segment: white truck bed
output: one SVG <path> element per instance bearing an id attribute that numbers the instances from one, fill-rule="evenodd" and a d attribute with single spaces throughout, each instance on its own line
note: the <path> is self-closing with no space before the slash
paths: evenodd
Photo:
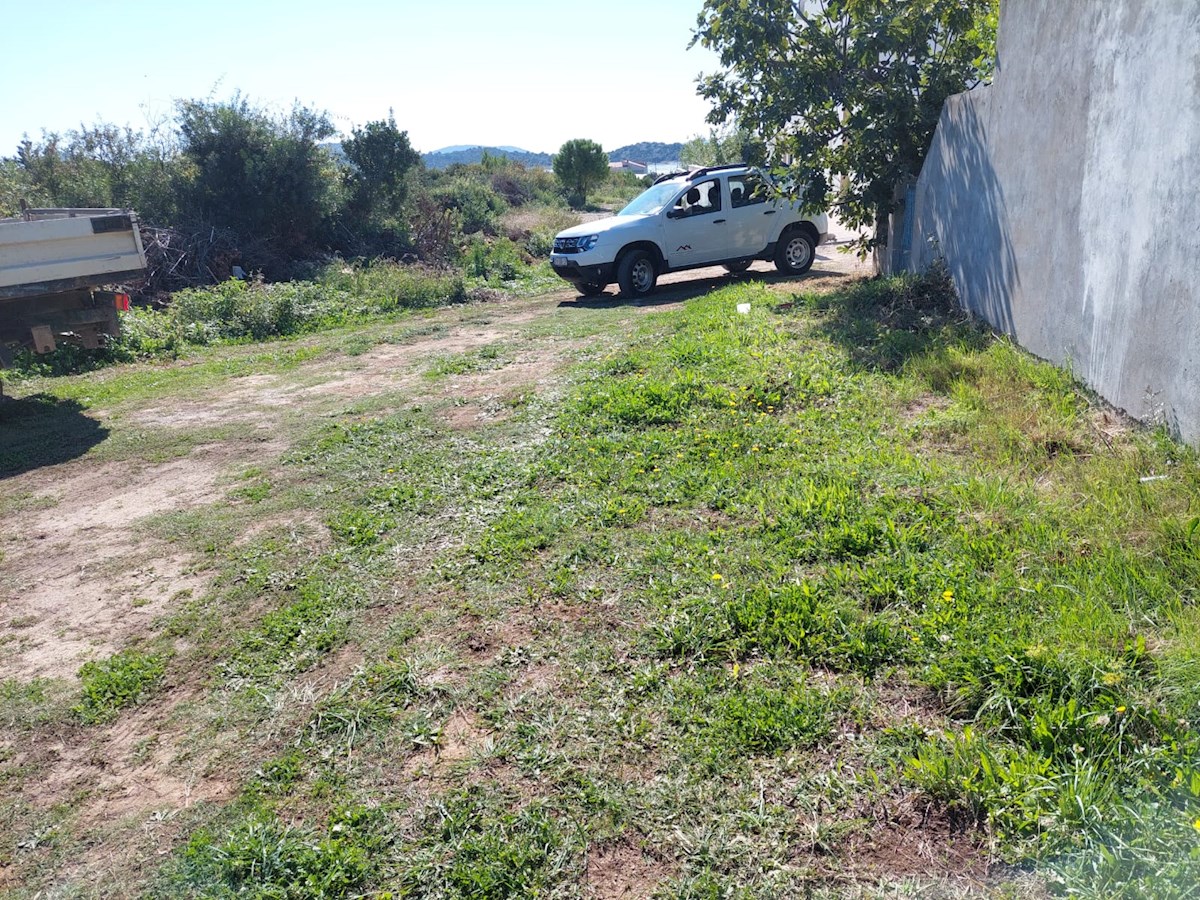
<path id="1" fill-rule="evenodd" d="M 119 282 L 140 276 L 145 268 L 146 262 L 135 215 L 131 211 L 115 209 L 35 209 L 26 211 L 26 217 L 0 220 L 0 300 L 49 294 Z"/>

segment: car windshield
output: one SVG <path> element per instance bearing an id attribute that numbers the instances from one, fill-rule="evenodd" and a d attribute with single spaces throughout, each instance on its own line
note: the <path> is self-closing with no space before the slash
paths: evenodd
<path id="1" fill-rule="evenodd" d="M 677 183 L 664 182 L 651 187 L 638 196 L 619 212 L 618 215 L 652 215 L 658 213 L 669 203 L 673 200 L 680 187 Z"/>

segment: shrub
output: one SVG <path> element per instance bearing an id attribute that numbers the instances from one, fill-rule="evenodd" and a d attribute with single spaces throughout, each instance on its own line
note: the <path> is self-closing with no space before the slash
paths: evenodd
<path id="1" fill-rule="evenodd" d="M 498 217 L 507 207 L 505 200 L 491 188 L 490 184 L 485 184 L 468 177 L 456 176 L 434 188 L 431 195 L 440 208 L 457 212 L 463 233 L 470 234 L 478 232 L 495 233 Z"/>

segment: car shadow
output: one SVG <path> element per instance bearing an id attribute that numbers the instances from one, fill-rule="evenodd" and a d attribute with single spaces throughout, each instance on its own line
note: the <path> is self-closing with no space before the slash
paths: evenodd
<path id="1" fill-rule="evenodd" d="M 600 309 L 620 306 L 653 307 L 676 303 L 704 295 L 731 284 L 752 283 L 774 284 L 779 283 L 794 283 L 802 286 L 805 281 L 821 279 L 850 279 L 862 277 L 853 273 L 822 268 L 819 261 L 808 272 L 799 276 L 754 270 L 738 273 L 725 273 L 720 275 L 700 277 L 683 281 L 660 284 L 651 296 L 640 298 L 626 298 L 619 295 L 615 286 L 611 286 L 601 295 L 590 297 L 581 295 L 574 299 L 561 301 L 557 306 L 566 308 Z"/>
<path id="2" fill-rule="evenodd" d="M 76 401 L 60 399 L 43 392 L 21 398 L 0 400 L 0 479 L 10 477 L 39 468 L 59 464 L 81 456 L 108 436 L 109 430 L 99 422 L 87 415 L 83 406 Z"/>

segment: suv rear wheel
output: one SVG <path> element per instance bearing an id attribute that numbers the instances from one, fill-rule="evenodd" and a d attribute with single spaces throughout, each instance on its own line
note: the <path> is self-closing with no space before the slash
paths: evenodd
<path id="1" fill-rule="evenodd" d="M 815 241 L 805 230 L 794 228 L 782 234 L 776 248 L 775 261 L 777 269 L 784 274 L 799 274 L 809 271 L 815 259 Z"/>
<path id="2" fill-rule="evenodd" d="M 653 257 L 645 250 L 632 250 L 623 256 L 618 266 L 618 281 L 622 295 L 628 297 L 639 297 L 649 295 L 654 289 L 657 277 L 657 272 Z"/>

